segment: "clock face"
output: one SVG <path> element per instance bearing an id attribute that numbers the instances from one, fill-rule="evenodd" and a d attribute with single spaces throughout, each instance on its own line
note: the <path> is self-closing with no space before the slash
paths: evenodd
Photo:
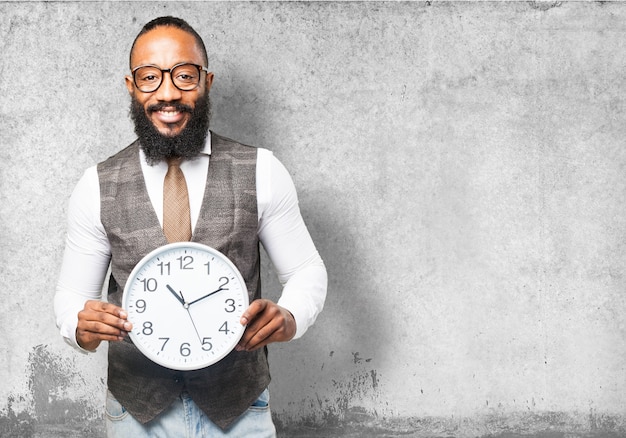
<path id="1" fill-rule="evenodd" d="M 132 271 L 126 283 L 121 306 L 128 312 L 128 319 L 134 326 L 129 334 L 132 341 L 143 354 L 160 365 L 177 370 L 190 370 L 199 369 L 215 363 L 227 355 L 237 344 L 246 328 L 240 324 L 240 318 L 249 304 L 247 288 L 241 274 L 230 260 L 219 252 L 205 245 L 192 242 L 178 242 L 159 247 L 142 259 Z"/>

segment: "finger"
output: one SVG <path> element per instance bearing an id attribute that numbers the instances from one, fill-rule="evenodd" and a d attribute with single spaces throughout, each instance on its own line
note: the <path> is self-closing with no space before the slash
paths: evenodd
<path id="1" fill-rule="evenodd" d="M 256 318 L 258 314 L 262 313 L 267 307 L 267 300 L 259 299 L 253 301 L 243 314 L 239 321 L 243 325 L 247 325 L 251 321 Z"/>
<path id="2" fill-rule="evenodd" d="M 94 333 L 111 334 L 111 333 L 126 332 L 132 330 L 132 323 L 125 319 L 120 318 L 116 316 L 101 312 L 83 311 L 79 313 L 78 329 Z"/>
<path id="3" fill-rule="evenodd" d="M 121 308 L 110 303 L 96 300 L 90 300 L 85 303 L 83 310 L 78 313 L 78 319 L 76 331 L 76 339 L 79 345 L 88 350 L 95 350 L 102 341 L 116 341 L 123 340 L 127 334 L 132 328 L 132 324 L 127 321 L 127 313 Z"/>
<path id="4" fill-rule="evenodd" d="M 250 351 L 254 351 L 280 339 L 280 333 L 282 329 L 282 324 L 275 320 L 271 320 L 270 323 L 264 326 L 254 333 L 252 333 L 248 341 L 242 347 L 243 350 Z"/>
<path id="5" fill-rule="evenodd" d="M 122 319 L 127 319 L 127 312 L 122 308 L 111 303 L 95 300 L 88 300 L 85 304 L 84 310 L 90 310 L 105 313 L 116 316 Z"/>
<path id="6" fill-rule="evenodd" d="M 82 331 L 104 335 L 115 335 L 117 336 L 122 335 L 132 329 L 132 325 L 130 322 L 120 319 L 115 319 L 114 323 L 110 321 L 88 320 L 80 322 L 77 328 Z"/>
<path id="7" fill-rule="evenodd" d="M 248 326 L 239 344 L 240 347 L 239 351 L 244 350 L 252 351 L 273 342 L 284 342 L 292 339 L 295 334 L 295 321 L 290 312 L 276 305 L 267 306 L 266 312 L 256 318 L 253 323 Z"/>
<path id="8" fill-rule="evenodd" d="M 259 330 L 271 322 L 277 316 L 277 307 L 271 302 L 263 300 L 256 300 L 247 312 L 251 315 L 246 328 L 239 345 L 246 346 Z"/>
<path id="9" fill-rule="evenodd" d="M 88 310 L 84 310 L 78 313 L 78 328 L 84 330 L 97 333 L 110 333 L 109 327 L 124 331 L 130 331 L 132 328 L 132 324 L 124 318 L 126 317 L 125 313 L 119 316 L 101 311 Z"/>
<path id="10" fill-rule="evenodd" d="M 117 331 L 117 333 L 113 333 L 109 334 L 102 332 L 91 332 L 93 331 L 79 329 L 77 332 L 77 339 L 81 345 L 86 342 L 103 341 L 119 341 L 124 339 L 127 335 L 127 333 L 123 331 Z"/>
<path id="11" fill-rule="evenodd" d="M 77 326 L 76 333 L 76 340 L 80 346 L 88 350 L 95 350 L 102 341 L 121 341 L 127 336 L 127 332 L 103 323 L 90 321 L 83 321 Z"/>

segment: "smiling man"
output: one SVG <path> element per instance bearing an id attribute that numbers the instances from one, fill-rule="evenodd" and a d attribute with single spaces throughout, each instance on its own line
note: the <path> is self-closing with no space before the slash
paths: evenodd
<path id="1" fill-rule="evenodd" d="M 325 267 L 302 220 L 293 183 L 283 165 L 267 149 L 248 147 L 209 131 L 210 107 L 209 93 L 214 76 L 208 69 L 207 51 L 201 38 L 184 20 L 163 16 L 145 25 L 133 43 L 130 55 L 130 74 L 124 78 L 131 100 L 131 115 L 138 139 L 129 146 L 85 172 L 70 198 L 66 247 L 55 299 L 56 323 L 67 342 L 83 353 L 93 352 L 104 340 L 109 342 L 108 390 L 106 412 L 107 434 L 111 437 L 189 436 L 271 437 L 276 435 L 269 408 L 267 344 L 299 338 L 315 320 L 325 301 L 327 278 Z M 227 255 L 243 275 L 251 302 L 238 322 L 246 329 L 236 348 L 221 361 L 200 370 L 178 371 L 165 368 L 145 358 L 126 335 L 133 327 L 121 305 L 122 292 L 131 270 L 145 255 L 168 242 L 191 240 L 211 246 Z M 284 287 L 277 303 L 261 298 L 259 244 L 264 246 Z M 107 301 L 101 301 L 101 291 L 109 266 L 111 270 Z"/>
<path id="2" fill-rule="evenodd" d="M 130 62 L 132 75 L 125 77 L 126 85 L 132 99 L 131 112 L 137 134 L 142 142 L 142 147 L 149 162 L 153 164 L 171 155 L 175 155 L 186 158 L 193 158 L 203 149 L 209 126 L 209 92 L 214 76 L 204 65 L 208 65 L 207 56 L 200 37 L 181 29 L 168 27 L 155 27 L 148 34 L 141 32 L 132 47 Z M 169 75 L 171 80 L 163 81 L 163 75 Z M 159 66 L 171 66 L 168 70 Z"/>

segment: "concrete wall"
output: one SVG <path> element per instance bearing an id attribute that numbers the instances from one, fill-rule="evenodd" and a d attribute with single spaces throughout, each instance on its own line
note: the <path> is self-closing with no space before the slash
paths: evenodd
<path id="1" fill-rule="evenodd" d="M 326 309 L 304 339 L 271 348 L 273 413 L 283 436 L 517 436 L 543 433 L 555 437 L 626 435 L 626 280 L 624 276 L 626 232 L 626 112 L 626 4 L 572 2 L 278 3 L 0 2 L 0 243 L 0 436 L 103 436 L 102 408 L 105 386 L 105 351 L 83 358 L 63 343 L 54 326 L 52 298 L 63 249 L 67 200 L 82 171 L 134 140 L 124 85 L 130 43 L 145 21 L 166 13 L 186 18 L 205 37 L 216 78 L 213 90 L 213 130 L 248 143 L 270 148 L 290 169 L 299 192 L 303 215 L 328 267 L 330 283 Z M 265 293 L 276 298 L 279 287 L 265 261 Z"/>

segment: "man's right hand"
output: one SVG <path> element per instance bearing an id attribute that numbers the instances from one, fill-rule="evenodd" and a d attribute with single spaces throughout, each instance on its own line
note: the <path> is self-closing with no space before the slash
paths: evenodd
<path id="1" fill-rule="evenodd" d="M 96 300 L 90 300 L 85 303 L 84 309 L 78 313 L 78 323 L 76 331 L 76 340 L 81 347 L 87 350 L 95 350 L 102 341 L 118 341 L 123 340 L 132 328 L 132 324 L 127 319 L 127 313 L 121 308 L 110 303 Z"/>

